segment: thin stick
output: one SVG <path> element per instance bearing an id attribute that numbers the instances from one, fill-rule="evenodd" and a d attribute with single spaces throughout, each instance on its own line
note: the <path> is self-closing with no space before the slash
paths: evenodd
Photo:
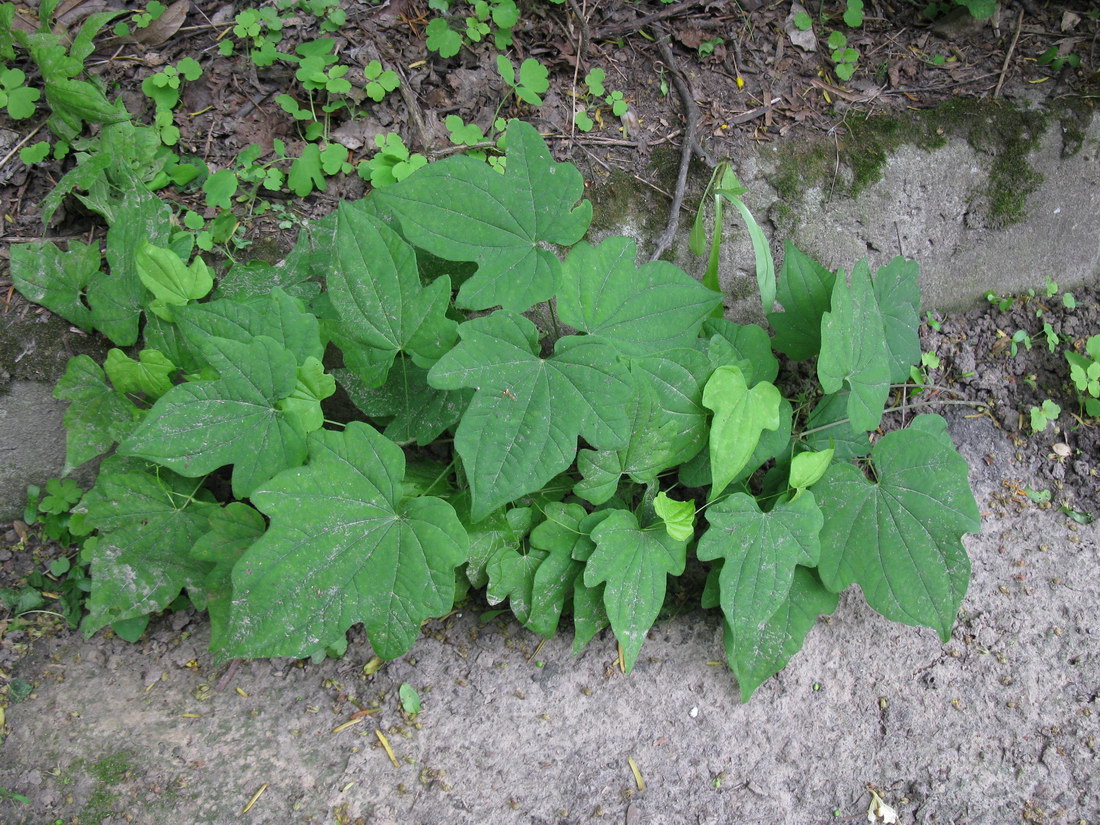
<path id="1" fill-rule="evenodd" d="M 45 120 L 40 123 L 28 134 L 21 139 L 0 161 L 0 169 L 27 143 L 42 129 L 46 122 Z"/>
<path id="2" fill-rule="evenodd" d="M 1024 11 L 1021 7 L 1018 17 L 1018 20 L 1013 38 L 1003 64 L 998 82 L 993 93 L 993 99 L 998 99 L 1007 74 L 1007 70 L 1021 33 Z"/>
<path id="3" fill-rule="evenodd" d="M 883 414 L 902 411 L 916 407 L 933 407 L 943 405 L 958 405 L 967 406 L 978 409 L 990 409 L 991 403 L 965 400 L 940 399 L 936 400 L 914 402 L 885 409 Z M 803 431 L 797 436 L 800 438 L 850 422 L 849 418 L 845 418 L 829 424 Z"/>
<path id="4" fill-rule="evenodd" d="M 594 39 L 607 39 L 634 32 L 648 25 L 657 23 L 662 20 L 673 17 L 698 5 L 697 0 L 685 0 L 666 8 L 659 12 L 644 16 L 627 23 L 607 27 L 592 34 Z"/>
<path id="5" fill-rule="evenodd" d="M 657 37 L 657 44 L 663 59 L 671 74 L 674 86 L 684 108 L 685 124 L 682 143 L 679 170 L 668 222 L 666 228 L 658 240 L 650 260 L 655 262 L 671 244 L 679 227 L 680 211 L 686 189 L 688 170 L 692 154 L 697 153 L 713 168 L 714 164 L 702 150 L 696 148 L 696 126 L 698 118 L 697 107 L 684 78 L 679 69 L 669 43 L 668 33 L 658 24 L 653 27 Z"/>

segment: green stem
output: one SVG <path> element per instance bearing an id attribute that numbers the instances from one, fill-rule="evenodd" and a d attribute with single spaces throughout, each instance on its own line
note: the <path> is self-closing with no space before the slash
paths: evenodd
<path id="1" fill-rule="evenodd" d="M 979 409 L 991 407 L 989 403 L 965 400 L 942 399 L 940 400 L 916 401 L 888 408 L 883 411 L 884 414 L 906 410 L 916 407 L 932 407 L 942 405 L 959 405 L 968 406 Z M 801 441 L 805 436 L 826 430 L 850 422 L 849 417 L 834 422 L 804 431 L 797 436 Z"/>
<path id="2" fill-rule="evenodd" d="M 549 298 L 546 302 L 548 309 L 551 322 L 554 331 L 555 341 L 561 337 L 560 331 L 553 302 Z"/>

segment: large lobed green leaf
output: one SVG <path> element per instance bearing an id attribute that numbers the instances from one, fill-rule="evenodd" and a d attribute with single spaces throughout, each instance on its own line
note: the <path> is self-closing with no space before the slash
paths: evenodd
<path id="1" fill-rule="evenodd" d="M 119 346 L 130 346 L 138 339 L 140 313 L 148 294 L 140 279 L 137 260 L 139 252 L 146 244 L 167 245 L 172 213 L 168 205 L 143 186 L 126 193 L 118 207 L 118 218 L 107 231 L 106 256 L 111 273 L 93 279 L 88 289 L 88 299 L 95 327 Z"/>
<path id="2" fill-rule="evenodd" d="M 190 550 L 191 558 L 208 564 L 210 568 L 203 578 L 202 585 L 193 593 L 193 601 L 199 601 L 195 596 L 200 594 L 210 619 L 211 629 L 210 649 L 214 651 L 221 651 L 228 641 L 229 621 L 232 599 L 232 569 L 245 551 L 265 532 L 266 522 L 261 514 L 243 502 L 231 502 L 223 508 L 215 508 L 208 515 L 209 530 L 198 538 Z"/>
<path id="3" fill-rule="evenodd" d="M 639 483 L 650 483 L 661 472 L 691 459 L 705 445 L 707 411 L 702 405 L 702 384 L 709 370 L 705 356 L 696 350 L 676 349 L 652 356 L 632 359 L 630 368 L 634 391 L 627 408 L 630 436 L 628 445 L 620 451 L 581 450 L 578 456 L 578 468 L 582 476 L 575 488 L 576 493 L 594 504 L 602 504 L 613 496 L 623 475 Z"/>
<path id="4" fill-rule="evenodd" d="M 869 604 L 886 617 L 906 624 L 932 627 L 946 642 L 968 584 L 970 563 L 960 537 L 965 533 L 980 531 L 979 511 L 968 483 L 966 461 L 956 452 L 941 416 L 921 415 L 908 428 L 886 434 L 875 446 L 870 457 L 877 482 L 870 482 L 859 468 L 850 464 L 834 464 L 813 490 L 826 517 L 822 531 L 819 570 L 823 583 L 836 593 L 857 582 Z"/>
<path id="5" fill-rule="evenodd" d="M 874 292 L 882 315 L 886 340 L 890 356 L 890 382 L 897 383 L 908 380 L 911 367 L 920 361 L 921 352 L 918 334 L 920 297 L 919 282 L 919 268 L 916 262 L 898 256 L 876 271 L 874 281 Z"/>
<path id="6" fill-rule="evenodd" d="M 503 176 L 481 161 L 461 155 L 432 163 L 395 185 L 377 190 L 370 196 L 398 218 L 405 239 L 447 260 L 477 262 L 477 273 L 462 285 L 455 304 L 468 309 L 485 309 L 497 306 L 519 313 L 555 294 L 561 275 L 561 261 L 541 243 L 570 245 L 583 238 L 591 219 L 591 204 L 586 200 L 575 206 L 584 193 L 583 177 L 571 164 L 554 162 L 544 142 L 530 124 L 515 120 L 509 123 L 506 136 L 507 166 Z"/>
<path id="7" fill-rule="evenodd" d="M 429 366 L 454 344 L 457 324 L 446 316 L 451 296 L 450 279 L 444 275 L 425 288 L 421 286 L 415 251 L 384 223 L 360 209 L 342 202 L 339 208 L 335 239 L 336 263 L 328 278 L 328 295 L 349 337 L 376 351 L 374 358 L 389 363 L 400 352 L 407 352 L 422 366 Z"/>
<path id="8" fill-rule="evenodd" d="M 334 374 L 352 401 L 364 414 L 377 419 L 389 419 L 383 431 L 387 437 L 399 444 L 414 442 L 426 447 L 446 430 L 458 422 L 473 393 L 470 389 L 447 391 L 437 390 L 429 385 L 427 379 L 428 371 L 417 366 L 404 356 L 400 356 L 396 360 L 383 386 L 371 387 L 353 370 L 336 370 Z"/>
<path id="9" fill-rule="evenodd" d="M 558 340 L 553 355 L 545 359 L 538 357 L 538 331 L 532 322 L 517 314 L 499 312 L 460 325 L 460 343 L 430 369 L 429 383 L 440 390 L 477 389 L 455 433 L 455 447 L 461 457 L 472 491 L 471 515 L 475 521 L 524 494 L 535 491 L 574 462 L 579 435 L 599 449 L 619 449 L 626 445 L 629 433 L 626 411 L 632 385 L 629 374 L 608 345 L 582 336 L 568 336 Z"/>
<path id="10" fill-rule="evenodd" d="M 233 464 L 232 483 L 235 497 L 247 498 L 256 487 L 282 469 L 300 464 L 306 457 L 306 432 L 297 415 L 283 410 L 278 403 L 292 395 L 299 381 L 295 356 L 271 337 L 261 336 L 247 344 L 222 338 L 208 338 L 201 352 L 218 374 L 218 379 L 188 382 L 174 387 L 159 399 L 136 430 L 121 445 L 118 452 L 156 462 L 188 477 L 202 476 L 226 464 Z"/>
<path id="11" fill-rule="evenodd" d="M 721 296 L 703 286 L 677 267 L 664 261 L 655 261 L 636 268 L 636 241 L 623 237 L 611 237 L 594 247 L 582 242 L 571 250 L 563 265 L 562 284 L 557 296 L 558 311 L 562 320 L 580 331 L 597 336 L 611 344 L 624 355 L 649 355 L 692 345 L 702 323 L 721 302 Z"/>
<path id="12" fill-rule="evenodd" d="M 199 352 L 209 338 L 222 338 L 247 344 L 259 336 L 271 338 L 293 354 L 298 364 L 302 364 L 309 358 L 321 359 L 324 354 L 317 317 L 305 309 L 302 301 L 289 295 L 280 288 L 273 288 L 265 295 L 255 298 L 222 299 L 173 307 L 171 313 L 179 332 L 194 351 Z"/>
<path id="13" fill-rule="evenodd" d="M 436 497 L 401 498 L 405 461 L 402 450 L 368 425 L 352 421 L 343 432 L 317 431 L 309 437 L 309 460 L 305 466 L 285 470 L 253 493 L 252 502 L 271 519 L 267 532 L 245 552 L 234 568 L 228 655 L 306 657 L 319 648 L 340 643 L 351 625 L 362 621 L 375 652 L 385 659 L 402 655 L 413 645 L 423 620 L 444 614 L 454 604 L 455 568 L 467 561 L 468 538 L 452 506 Z"/>
<path id="14" fill-rule="evenodd" d="M 735 633 L 727 622 L 725 628 L 724 641 L 729 665 L 737 678 L 742 702 L 747 702 L 756 688 L 768 678 L 782 670 L 794 654 L 801 649 L 806 636 L 816 623 L 818 615 L 834 613 L 838 603 L 838 595 L 827 590 L 809 568 L 799 566 L 794 568 L 790 590 L 786 598 L 773 614 L 753 632 Z"/>
<path id="15" fill-rule="evenodd" d="M 210 566 L 190 555 L 191 547 L 209 527 L 208 517 L 217 506 L 196 498 L 201 483 L 162 469 L 151 471 L 140 462 L 114 456 L 103 464 L 95 487 L 85 496 L 81 506 L 87 510 L 86 525 L 98 531 L 91 562 L 92 588 L 82 629 L 88 636 L 105 625 L 162 610 L 185 588 L 199 588 Z"/>
<path id="16" fill-rule="evenodd" d="M 141 414 L 132 402 L 107 384 L 103 369 L 86 354 L 70 358 L 65 372 L 53 391 L 54 398 L 70 402 L 63 419 L 66 430 L 66 455 L 64 475 L 88 461 L 102 454 L 129 434 Z"/>
<path id="17" fill-rule="evenodd" d="M 628 673 L 632 668 L 648 631 L 656 620 L 664 601 L 667 575 L 681 575 L 686 564 L 686 543 L 671 538 L 660 521 L 648 529 L 641 529 L 635 516 L 626 510 L 613 510 L 591 533 L 597 546 L 587 561 L 583 578 L 584 584 L 591 588 L 605 582 L 603 599 L 608 619 L 623 650 L 623 666 Z"/>
<path id="18" fill-rule="evenodd" d="M 34 242 L 15 244 L 10 247 L 10 272 L 14 285 L 27 300 L 42 305 L 86 331 L 90 331 L 93 326 L 92 312 L 87 303 L 87 289 L 95 278 L 103 277 L 100 271 L 101 255 L 98 246 L 72 241 L 64 253 L 53 242 Z"/>
<path id="19" fill-rule="evenodd" d="M 807 491 L 792 501 L 777 503 L 769 512 L 762 512 L 753 496 L 738 493 L 717 502 L 706 511 L 709 527 L 699 541 L 697 555 L 702 562 L 723 558 L 719 582 L 721 606 L 727 623 L 738 638 L 748 637 L 780 607 L 790 591 L 796 565 L 815 566 L 820 553 L 819 534 L 824 520 L 811 492 Z"/>
<path id="20" fill-rule="evenodd" d="M 872 431 L 879 426 L 890 388 L 891 360 L 882 317 L 872 285 L 869 266 L 862 260 L 852 270 L 850 288 L 843 277 L 837 277 L 833 287 L 830 310 L 821 317 L 821 349 L 817 370 L 822 388 L 826 394 L 838 393 L 845 384 L 850 391 L 847 408 L 850 424 L 855 430 Z"/>

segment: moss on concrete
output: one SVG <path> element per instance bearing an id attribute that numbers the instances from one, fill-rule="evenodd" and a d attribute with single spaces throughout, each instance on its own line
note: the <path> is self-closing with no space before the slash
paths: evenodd
<path id="1" fill-rule="evenodd" d="M 1036 148 L 1052 117 L 1039 111 L 1028 111 L 988 101 L 954 100 L 934 109 L 908 112 L 900 116 L 852 113 L 845 119 L 846 135 L 835 142 L 822 139 L 792 143 L 780 149 L 775 173 L 769 179 L 785 205 L 773 210 L 773 220 L 782 223 L 786 211 L 788 221 L 809 188 L 823 187 L 829 195 L 837 191 L 852 198 L 880 179 L 888 158 L 904 145 L 912 145 L 930 151 L 943 146 L 951 136 L 964 139 L 976 150 L 991 158 L 986 187 L 978 194 L 984 201 L 990 226 L 1002 227 L 1024 219 L 1027 197 L 1042 183 L 1042 177 L 1029 163 L 1028 154 Z"/>
<path id="2" fill-rule="evenodd" d="M 664 231 L 668 218 L 667 210 L 651 208 L 655 198 L 659 199 L 660 195 L 650 186 L 627 172 L 615 168 L 602 180 L 590 187 L 586 194 L 593 204 L 592 228 L 598 231 L 616 230 L 627 224 L 636 224 L 643 237 L 655 239 Z M 679 171 L 680 152 L 670 147 L 662 146 L 654 149 L 649 162 L 655 186 L 669 193 L 674 192 Z M 688 169 L 688 184 L 685 204 L 695 206 L 710 177 L 710 170 L 694 159 Z M 681 221 L 685 221 L 686 215 L 681 215 Z"/>

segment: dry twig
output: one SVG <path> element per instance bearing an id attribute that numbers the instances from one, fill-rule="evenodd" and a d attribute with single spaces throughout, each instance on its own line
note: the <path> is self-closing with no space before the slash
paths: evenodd
<path id="1" fill-rule="evenodd" d="M 998 99 L 1007 74 L 1008 67 L 1021 33 L 1024 10 L 1022 7 L 1019 13 L 1015 32 L 1011 43 L 1003 64 L 998 82 L 992 95 L 993 99 Z"/>
<path id="2" fill-rule="evenodd" d="M 668 33 L 657 23 L 653 28 L 657 36 L 657 44 L 664 62 L 669 70 L 678 96 L 684 109 L 685 125 L 678 176 L 671 207 L 669 220 L 665 230 L 657 241 L 651 260 L 655 260 L 668 249 L 679 227 L 679 215 L 686 188 L 688 169 L 692 155 L 695 154 L 712 169 L 716 164 L 697 142 L 698 108 L 692 96 L 686 80 L 680 71 L 670 46 Z"/>

